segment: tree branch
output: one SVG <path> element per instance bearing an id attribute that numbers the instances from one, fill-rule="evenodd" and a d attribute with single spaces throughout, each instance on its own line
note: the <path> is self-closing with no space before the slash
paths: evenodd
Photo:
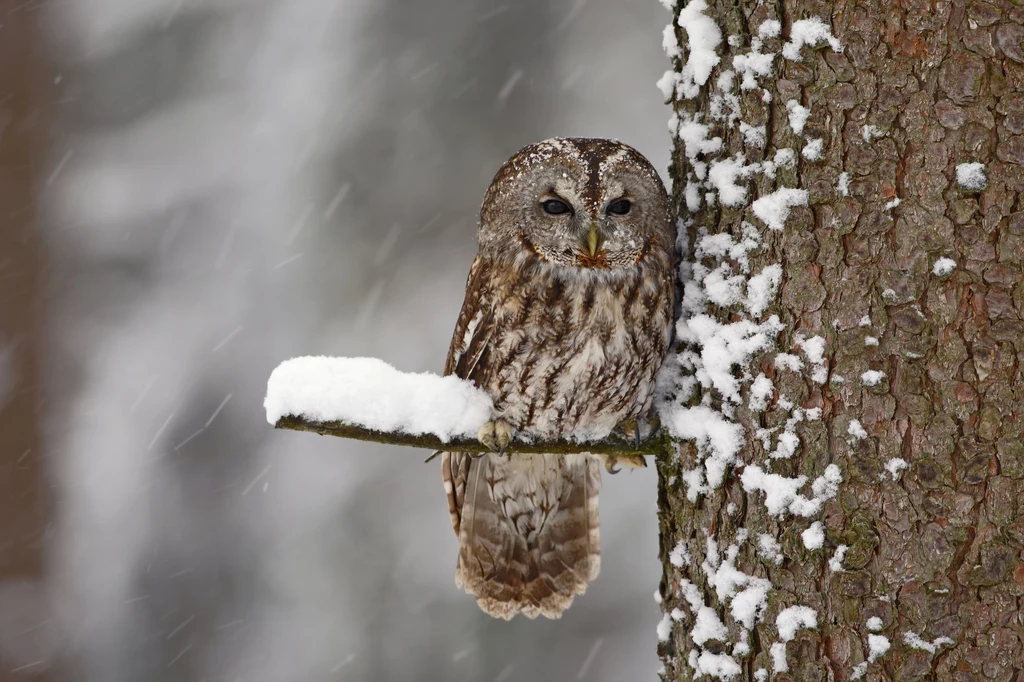
<path id="1" fill-rule="evenodd" d="M 398 432 L 382 432 L 336 421 L 328 422 L 314 422 L 292 415 L 287 415 L 276 421 L 275 428 L 296 430 L 358 440 L 455 452 L 487 452 L 487 448 L 475 439 L 455 439 L 444 442 L 433 434 L 415 435 Z M 538 454 L 565 454 L 586 453 L 622 456 L 633 455 L 667 455 L 673 452 L 672 443 L 664 431 L 659 430 L 649 438 L 638 443 L 628 439 L 614 436 L 595 442 L 577 442 L 560 441 L 530 442 L 512 441 L 505 449 L 506 453 Z"/>

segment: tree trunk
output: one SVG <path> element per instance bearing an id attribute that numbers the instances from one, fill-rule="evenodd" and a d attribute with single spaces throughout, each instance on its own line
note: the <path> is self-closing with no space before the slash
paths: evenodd
<path id="1" fill-rule="evenodd" d="M 50 516 L 41 434 L 43 410 L 39 366 L 41 339 L 40 304 L 43 265 L 36 222 L 37 190 L 41 184 L 43 143 L 45 127 L 43 90 L 46 76 L 42 58 L 36 12 L 22 1 L 0 1 L 3 30 L 0 42 L 0 681 L 50 679 L 55 638 L 44 582 L 44 544 Z"/>
<path id="2" fill-rule="evenodd" d="M 659 650 L 668 680 L 691 680 L 703 673 L 739 680 L 1023 680 L 1024 510 L 1024 382 L 1018 380 L 1024 349 L 1024 188 L 1024 8 L 1007 0 L 868 2 L 710 0 L 704 14 L 722 29 L 718 64 L 695 97 L 673 96 L 677 116 L 700 113 L 723 147 L 697 159 L 713 163 L 743 152 L 746 164 L 772 159 L 777 149 L 794 149 L 796 166 L 778 169 L 773 180 L 760 169 L 744 180 L 749 201 L 784 187 L 808 190 L 809 206 L 794 206 L 782 230 L 769 229 L 749 206 L 725 206 L 727 196 L 687 213 L 685 188 L 697 179 L 684 142 L 677 137 L 671 174 L 680 217 L 690 217 L 688 258 L 711 270 L 726 262 L 733 274 L 743 274 L 736 260 L 693 255 L 702 230 L 741 237 L 744 221 L 756 227 L 764 244 L 750 253 L 750 273 L 779 262 L 783 273 L 778 294 L 758 319 L 738 304 L 705 306 L 720 324 L 780 318 L 773 345 L 754 354 L 745 368 L 730 368 L 740 382 L 740 401 L 734 407 L 716 386 L 700 386 L 688 405 L 703 401 L 743 429 L 744 442 L 718 487 L 694 496 L 692 471 L 709 462 L 709 441 L 685 443 L 677 458 L 659 460 L 663 622 Z M 764 39 L 762 51 L 775 53 L 772 76 L 758 78 L 758 89 L 738 90 L 740 121 L 767 129 L 764 149 L 746 142 L 738 124 L 714 116 L 724 106 L 717 78 L 749 49 L 765 19 L 781 21 L 781 37 Z M 787 477 L 807 476 L 801 495 L 824 502 L 805 517 L 794 504 L 773 517 L 755 480 L 744 476 L 755 467 Z M 824 42 L 800 50 L 801 62 L 779 55 L 797 20 L 820 17 L 843 46 L 840 53 Z M 766 604 L 749 635 L 734 615 L 736 593 L 757 581 L 726 574 L 731 567 L 770 581 Z M 957 181 L 957 165 L 983 162 L 988 184 L 980 191 Z M 750 409 L 752 378 L 763 372 L 775 388 L 763 411 Z M 842 475 L 837 493 L 814 496 L 811 485 L 833 463 Z M 811 111 L 802 134 L 794 133 L 787 105 L 791 99 Z M 817 336 L 825 339 L 824 370 L 810 360 L 814 349 L 798 341 Z M 676 72 L 690 56 L 688 32 L 677 27 Z M 790 430 L 800 438 L 793 455 L 785 456 L 778 437 Z M 795 605 L 814 609 L 814 627 L 792 610 L 778 623 L 778 614 Z M 800 151 L 815 138 L 823 139 L 821 159 L 810 161 Z M 824 545 L 802 534 L 816 521 L 824 525 Z M 705 627 L 715 621 L 701 607 L 712 609 L 729 633 Z M 780 544 L 779 563 L 765 534 Z"/>

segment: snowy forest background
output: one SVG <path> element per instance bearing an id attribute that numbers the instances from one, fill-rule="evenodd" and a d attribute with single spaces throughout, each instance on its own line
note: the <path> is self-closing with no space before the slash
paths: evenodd
<path id="1" fill-rule="evenodd" d="M 475 219 L 483 193 L 500 164 L 523 144 L 556 135 L 616 137 L 634 145 L 663 172 L 669 160 L 668 111 L 654 83 L 667 66 L 659 38 L 669 16 L 655 0 L 526 0 L 519 2 L 360 0 L 76 0 L 42 9 L 55 74 L 50 162 L 42 202 L 47 254 L 46 444 L 55 479 L 51 566 L 54 645 L 67 652 L 78 679 L 111 682 L 138 680 L 618 680 L 655 675 L 658 578 L 655 474 L 652 470 L 606 478 L 602 502 L 602 575 L 561 621 L 493 621 L 453 584 L 456 550 L 436 462 L 422 465 L 425 452 L 271 430 L 262 411 L 265 381 L 277 362 L 298 354 L 376 355 L 407 371 L 441 370 L 475 247 Z"/>

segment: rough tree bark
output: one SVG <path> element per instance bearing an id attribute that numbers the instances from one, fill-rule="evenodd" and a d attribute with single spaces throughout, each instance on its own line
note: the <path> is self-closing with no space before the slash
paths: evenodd
<path id="1" fill-rule="evenodd" d="M 709 94 L 673 102 L 676 112 L 701 112 L 724 141 L 722 156 L 743 151 L 750 163 L 785 147 L 797 150 L 798 165 L 770 180 L 760 173 L 747 183 L 755 198 L 782 186 L 808 189 L 810 206 L 794 208 L 782 232 L 765 231 L 765 250 L 752 258 L 753 270 L 767 263 L 784 264 L 782 287 L 771 309 L 786 327 L 776 339 L 776 351 L 796 353 L 795 335 L 825 337 L 829 382 L 815 383 L 806 372 L 778 371 L 767 354 L 755 357 L 750 371 L 771 377 L 779 395 L 805 408 L 822 407 L 822 419 L 797 425 L 801 445 L 792 459 L 776 461 L 775 472 L 818 477 L 828 463 L 838 464 L 844 477 L 838 493 L 815 517 L 778 520 L 768 515 L 759 493 L 747 493 L 739 481 L 740 466 L 728 471 L 722 487 L 690 504 L 682 476 L 694 463 L 695 451 L 685 446 L 676 458 L 658 460 L 663 609 L 677 614 L 659 650 L 668 680 L 691 680 L 695 673 L 686 661 L 692 650 L 730 651 L 714 639 L 698 648 L 690 636 L 694 620 L 679 589 L 681 579 L 692 581 L 736 637 L 737 626 L 701 570 L 709 531 L 724 549 L 744 528 L 752 539 L 766 532 L 779 540 L 785 558 L 780 566 L 757 556 L 755 541 L 740 542 L 737 569 L 772 580 L 765 616 L 754 628 L 738 680 L 753 680 L 759 668 L 776 680 L 848 680 L 868 656 L 866 619 L 877 615 L 892 648 L 868 665 L 863 680 L 1023 680 L 1024 510 L 1024 385 L 1019 372 L 1024 353 L 1024 67 L 1024 7 L 1009 0 L 775 1 L 709 0 L 709 15 L 724 31 L 711 84 L 767 18 L 782 21 L 782 37 L 765 41 L 764 51 L 779 52 L 794 20 L 821 16 L 846 50 L 804 49 L 802 63 L 775 58 L 771 103 L 762 102 L 760 89 L 741 93 L 743 121 L 768 127 L 765 150 L 747 147 L 737 130 L 711 121 Z M 779 640 L 775 617 L 791 604 L 817 610 L 817 629 L 800 629 L 786 647 L 789 672 L 774 674 L 770 646 Z M 755 430 L 782 425 L 788 413 L 775 402 L 762 414 L 738 407 L 735 417 L 747 434 L 740 460 L 759 464 L 768 458 Z M 690 229 L 691 244 L 698 228 L 739 234 L 741 220 L 754 221 L 749 210 L 704 206 Z M 956 164 L 975 161 L 985 163 L 989 186 L 978 194 L 957 185 Z M 682 207 L 688 168 L 682 144 L 677 141 L 672 171 L 676 203 Z M 792 98 L 811 110 L 802 138 L 788 124 L 786 102 Z M 815 519 L 824 522 L 826 541 L 822 549 L 806 550 L 800 535 Z M 809 138 L 824 138 L 824 157 L 812 164 L 798 153 Z M 948 637 L 933 653 L 904 642 L 907 630 L 927 641 Z M 940 256 L 957 261 L 950 276 L 937 276 L 931 269 Z M 883 467 L 894 457 L 911 465 L 896 481 Z M 840 543 L 849 546 L 840 571 L 829 570 L 829 560 Z M 885 372 L 882 382 L 868 387 L 859 378 L 867 369 Z M 868 436 L 856 441 L 847 433 L 851 419 L 860 421 Z M 681 541 L 688 542 L 689 563 L 670 557 Z M 836 189 L 841 171 L 850 173 L 849 196 Z M 732 310 L 715 309 L 721 322 L 729 321 Z M 734 47 L 723 38 L 742 36 Z"/>

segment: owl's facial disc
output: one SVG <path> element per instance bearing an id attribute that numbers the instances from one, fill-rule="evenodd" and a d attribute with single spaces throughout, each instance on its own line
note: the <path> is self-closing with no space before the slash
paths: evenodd
<path id="1" fill-rule="evenodd" d="M 650 253 L 663 260 L 675 248 L 667 196 L 659 177 L 648 161 L 630 147 L 614 141 L 582 138 L 556 138 L 524 147 L 501 168 L 489 188 L 482 207 L 479 240 L 481 251 L 501 259 L 553 268 L 565 275 L 582 270 L 630 271 L 646 265 Z"/>
<path id="2" fill-rule="evenodd" d="M 536 201 L 539 208 L 538 214 L 545 229 L 532 233 L 527 241 L 538 257 L 546 261 L 565 266 L 592 268 L 608 268 L 607 254 L 603 247 L 606 240 L 605 228 L 575 186 L 564 179 L 560 179 L 540 194 Z"/>

